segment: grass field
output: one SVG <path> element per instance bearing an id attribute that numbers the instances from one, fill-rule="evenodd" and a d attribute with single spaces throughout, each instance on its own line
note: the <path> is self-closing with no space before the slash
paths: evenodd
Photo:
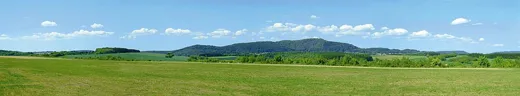
<path id="1" fill-rule="evenodd" d="M 175 56 L 172 58 L 165 58 L 165 54 L 151 53 L 115 53 L 113 54 L 101 54 L 83 55 L 70 55 L 64 56 L 64 58 L 68 58 L 83 57 L 83 58 L 88 57 L 104 56 L 109 55 L 115 56 L 119 56 L 126 59 L 131 59 L 143 61 L 149 61 L 147 60 L 158 61 L 185 61 L 189 58 L 188 57 L 182 56 Z"/>
<path id="2" fill-rule="evenodd" d="M 16 57 L 10 58 L 0 57 L 0 95 L 91 95 L 95 96 L 116 95 L 266 95 L 270 96 L 275 95 L 380 95 L 507 95 L 515 95 L 520 94 L 520 70 L 516 69 L 451 69 L 399 68 L 375 68 L 353 67 L 332 67 L 322 66 L 253 64 L 226 64 L 192 63 L 184 62 L 114 61 L 80 60 L 64 59 L 20 58 Z"/>

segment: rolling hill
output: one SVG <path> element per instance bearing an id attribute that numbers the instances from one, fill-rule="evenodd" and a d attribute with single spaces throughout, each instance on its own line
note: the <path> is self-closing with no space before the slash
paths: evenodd
<path id="1" fill-rule="evenodd" d="M 301 40 L 286 40 L 274 42 L 270 41 L 265 41 L 245 43 L 240 43 L 219 47 L 220 46 L 204 45 L 195 45 L 173 51 L 173 54 L 186 56 L 190 55 L 213 54 L 229 54 L 236 55 L 254 53 L 277 52 L 290 52 L 294 51 L 299 52 L 347 52 L 351 50 L 359 49 L 358 47 L 351 44 L 345 43 L 327 41 L 322 39 L 303 39 Z"/>
<path id="2" fill-rule="evenodd" d="M 453 54 L 451 53 L 460 54 L 470 54 L 468 52 L 464 51 L 437 51 L 437 53 L 444 54 Z"/>
<path id="3" fill-rule="evenodd" d="M 242 43 L 238 43 L 230 45 L 224 46 L 200 45 L 195 45 L 176 50 L 172 52 L 176 55 L 186 56 L 197 55 L 206 55 L 210 54 L 211 56 L 228 55 L 234 55 L 253 54 L 275 52 L 345 52 L 368 53 L 416 53 L 421 51 L 410 49 L 398 50 L 400 49 L 376 48 L 360 48 L 354 45 L 347 43 L 328 41 L 323 39 L 317 38 L 309 38 L 311 39 L 293 40 L 285 40 L 273 42 L 274 41 L 265 41 Z"/>

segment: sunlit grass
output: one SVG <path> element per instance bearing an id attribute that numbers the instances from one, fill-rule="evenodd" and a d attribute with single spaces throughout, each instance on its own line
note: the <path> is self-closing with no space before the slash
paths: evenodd
<path id="1" fill-rule="evenodd" d="M 473 70 L 455 69 L 451 70 L 435 69 L 422 70 L 420 69 L 364 68 L 330 67 L 288 66 L 273 66 L 253 64 L 219 64 L 176 62 L 154 62 L 142 61 L 138 62 L 122 61 L 72 60 L 68 59 L 32 59 L 0 58 L 0 95 L 89 95 L 93 96 L 116 95 L 266 95 L 270 96 L 275 95 L 343 95 L 347 94 L 354 95 L 513 95 L 520 94 L 520 71 L 516 69 L 496 70 Z"/>

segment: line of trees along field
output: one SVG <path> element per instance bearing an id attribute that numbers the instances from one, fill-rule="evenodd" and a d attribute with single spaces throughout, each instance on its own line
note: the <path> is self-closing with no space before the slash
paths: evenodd
<path id="1" fill-rule="evenodd" d="M 140 52 L 139 50 L 133 49 L 122 48 L 114 47 L 104 47 L 102 48 L 98 48 L 94 51 L 89 50 L 71 51 L 59 51 L 47 53 L 43 53 L 39 54 L 31 52 L 24 52 L 14 51 L 0 50 L 0 56 L 31 56 L 48 57 L 59 57 L 67 55 L 81 55 L 96 54 L 100 54 L 119 53 L 127 53 L 136 52 Z M 99 58 L 103 58 L 105 57 L 101 57 Z M 112 58 L 111 56 L 110 58 Z M 109 58 L 108 60 L 110 60 Z"/>
<path id="2" fill-rule="evenodd" d="M 386 67 L 480 67 L 485 68 L 489 67 L 502 68 L 515 68 L 520 67 L 520 53 L 493 53 L 489 54 L 473 53 L 461 55 L 459 54 L 443 54 L 436 52 L 423 52 L 400 55 L 403 58 L 385 59 L 378 59 L 370 56 L 374 54 L 349 53 L 337 52 L 271 52 L 269 53 L 242 55 L 233 60 L 221 60 L 217 58 L 210 58 L 216 56 L 227 56 L 220 54 L 202 54 L 189 57 L 188 61 L 195 62 L 218 62 L 241 63 L 257 63 L 280 64 L 303 64 L 320 65 L 343 66 L 363 66 Z M 25 52 L 0 50 L 0 56 L 32 56 L 55 57 L 60 57 L 68 55 L 81 55 L 98 54 L 119 53 L 140 52 L 139 50 L 123 48 L 115 48 L 106 47 L 102 48 L 98 48 L 94 51 L 66 51 L 52 52 L 44 54 L 37 54 L 30 52 Z M 117 56 L 109 56 L 85 57 L 78 57 L 75 59 L 115 60 L 134 61 L 130 59 Z M 177 54 L 170 53 L 165 54 L 164 58 L 171 58 Z M 411 56 L 422 56 L 426 58 L 407 58 Z"/>
<path id="3" fill-rule="evenodd" d="M 191 56 L 187 61 L 196 62 L 216 62 L 239 63 L 250 63 L 273 64 L 297 64 L 320 65 L 343 66 L 356 66 L 379 67 L 457 67 L 486 68 L 490 67 L 497 68 L 516 68 L 520 67 L 520 58 L 510 59 L 506 59 L 499 56 L 491 60 L 490 60 L 484 56 L 475 57 L 464 55 L 460 56 L 456 54 L 445 54 L 426 56 L 426 58 L 411 59 L 406 57 L 391 59 L 376 59 L 369 55 L 365 54 L 342 53 L 312 52 L 314 53 L 306 52 L 283 52 L 281 53 L 273 53 L 254 55 L 240 56 L 235 60 L 219 60 L 214 58 L 210 58 L 203 56 Z"/>

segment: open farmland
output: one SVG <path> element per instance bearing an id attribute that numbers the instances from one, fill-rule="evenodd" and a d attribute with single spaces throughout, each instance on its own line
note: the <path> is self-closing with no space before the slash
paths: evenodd
<path id="1" fill-rule="evenodd" d="M 344 94 L 359 95 L 511 95 L 520 94 L 520 77 L 516 74 L 520 74 L 520 70 L 514 69 L 503 69 L 495 68 L 473 69 L 457 68 L 459 69 L 441 68 L 434 69 L 424 68 L 383 68 L 338 66 L 334 67 L 320 66 L 309 66 L 305 65 L 299 66 L 280 64 L 276 65 L 266 64 L 229 64 L 182 62 L 117 61 L 82 60 L 64 59 L 20 58 L 10 58 L 0 57 L 0 95 L 7 95 L 125 95 L 243 95 L 340 95 Z"/>

